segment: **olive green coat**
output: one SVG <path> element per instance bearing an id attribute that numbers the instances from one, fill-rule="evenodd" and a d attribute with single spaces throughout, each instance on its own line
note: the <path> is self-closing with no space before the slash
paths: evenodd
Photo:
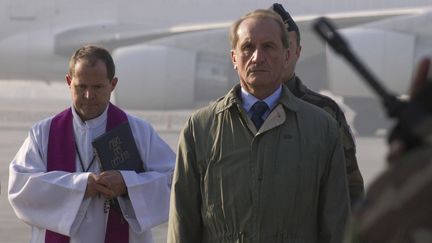
<path id="1" fill-rule="evenodd" d="M 322 95 L 307 88 L 295 74 L 294 77 L 285 84 L 294 95 L 304 101 L 314 105 L 322 109 L 332 116 L 337 121 L 339 128 L 345 157 L 350 199 L 351 209 L 355 208 L 355 205 L 364 200 L 365 196 L 365 191 L 363 178 L 359 168 L 356 156 L 356 147 L 354 137 L 342 111 L 337 103 L 329 97 Z"/>
<path id="2" fill-rule="evenodd" d="M 168 242 L 201 243 L 256 242 L 269 243 L 288 242 L 292 243 L 341 242 L 347 217 L 349 212 L 349 201 L 344 158 L 337 125 L 334 119 L 318 108 L 299 100 L 284 86 L 279 103 L 272 111 L 258 132 L 241 105 L 241 100 L 236 96 L 240 86 L 236 86 L 227 95 L 216 102 L 192 115 L 181 134 L 172 188 L 168 235 Z"/>

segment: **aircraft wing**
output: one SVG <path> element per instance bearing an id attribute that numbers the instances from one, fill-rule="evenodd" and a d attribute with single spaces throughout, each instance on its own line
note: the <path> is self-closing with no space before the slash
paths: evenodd
<path id="1" fill-rule="evenodd" d="M 109 49 L 113 50 L 119 47 L 127 46 L 179 35 L 196 32 L 223 29 L 228 29 L 232 22 L 220 22 L 216 23 L 205 23 L 194 25 L 180 25 L 162 29 L 150 29 L 140 24 L 128 23 L 107 23 L 94 25 L 90 25 L 63 30 L 55 35 L 55 54 L 63 56 L 68 56 L 79 47 L 86 43 L 100 44 Z M 418 13 L 420 9 L 405 9 L 401 10 L 374 11 L 345 13 L 325 14 L 335 21 L 339 27 L 344 28 L 362 24 L 396 16 L 407 15 Z M 298 24 L 303 34 L 306 33 L 314 20 L 323 15 L 294 16 L 295 20 Z"/>
<path id="2" fill-rule="evenodd" d="M 138 44 L 173 36 L 195 32 L 220 29 L 224 29 L 228 27 L 230 23 L 220 22 L 222 23 L 214 23 L 194 25 L 176 26 L 164 29 L 152 29 L 150 30 L 146 27 L 139 24 L 118 23 L 111 23 L 87 26 L 74 28 L 62 31 L 55 36 L 55 53 L 62 56 L 68 56 L 81 46 L 86 43 L 98 44 L 103 46 L 108 49 L 113 50 L 120 47 Z"/>
<path id="3" fill-rule="evenodd" d="M 298 25 L 305 27 L 310 26 L 313 20 L 319 17 L 325 16 L 332 19 L 336 23 L 339 28 L 345 28 L 363 24 L 373 22 L 384 19 L 387 19 L 395 17 L 411 15 L 420 14 L 425 12 L 425 8 L 412 8 L 408 9 L 403 9 L 380 10 L 372 11 L 363 11 L 347 12 L 337 13 L 317 14 L 301 16 L 294 16 L 294 19 Z"/>

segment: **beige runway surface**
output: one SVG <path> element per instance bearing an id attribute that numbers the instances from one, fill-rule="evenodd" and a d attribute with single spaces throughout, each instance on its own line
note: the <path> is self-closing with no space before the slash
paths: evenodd
<path id="1" fill-rule="evenodd" d="M 53 115 L 57 112 L 65 108 L 70 104 L 69 100 L 62 95 L 56 95 L 43 99 L 33 97 L 39 96 L 43 90 L 36 93 L 27 94 L 25 98 L 21 93 L 19 98 L 14 97 L 13 94 L 4 93 L 4 88 L 0 93 L 0 176 L 1 184 L 0 207 L 0 242 L 13 243 L 29 242 L 30 236 L 30 227 L 17 219 L 7 199 L 8 167 L 15 154 L 24 140 L 31 125 L 36 121 L 48 116 Z M 387 151 L 383 137 L 357 137 L 357 154 L 362 173 L 367 185 L 384 169 L 384 156 Z M 179 132 L 184 123 L 192 111 L 128 111 L 134 114 L 145 119 L 151 123 L 160 134 L 163 139 L 176 151 L 177 141 Z M 155 239 L 156 243 L 161 243 L 166 242 L 166 223 L 153 229 Z M 65 92 L 62 88 L 60 92 Z"/>

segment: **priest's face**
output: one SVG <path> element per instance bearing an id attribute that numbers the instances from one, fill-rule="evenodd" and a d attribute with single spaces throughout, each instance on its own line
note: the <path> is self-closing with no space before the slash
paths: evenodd
<path id="1" fill-rule="evenodd" d="M 117 82 L 117 78 L 109 79 L 107 73 L 107 68 L 105 64 L 102 60 L 97 60 L 93 63 L 82 59 L 75 62 L 74 74 L 65 76 L 70 89 L 74 108 L 83 121 L 89 120 L 97 117 L 103 113 L 109 103 L 111 93 L 114 89 Z"/>

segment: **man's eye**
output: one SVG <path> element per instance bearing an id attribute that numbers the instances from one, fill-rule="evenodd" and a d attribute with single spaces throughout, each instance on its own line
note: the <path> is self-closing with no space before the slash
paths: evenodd
<path id="1" fill-rule="evenodd" d="M 270 44 L 265 44 L 263 47 L 265 48 L 263 49 L 270 50 L 274 49 L 274 45 Z"/>
<path id="2" fill-rule="evenodd" d="M 242 49 L 244 51 L 248 51 L 252 50 L 253 46 L 252 48 L 252 45 L 244 45 Z"/>
<path id="3" fill-rule="evenodd" d="M 242 46 L 241 51 L 246 54 L 251 54 L 254 50 L 254 49 L 253 45 L 247 44 L 249 45 L 246 45 Z"/>

